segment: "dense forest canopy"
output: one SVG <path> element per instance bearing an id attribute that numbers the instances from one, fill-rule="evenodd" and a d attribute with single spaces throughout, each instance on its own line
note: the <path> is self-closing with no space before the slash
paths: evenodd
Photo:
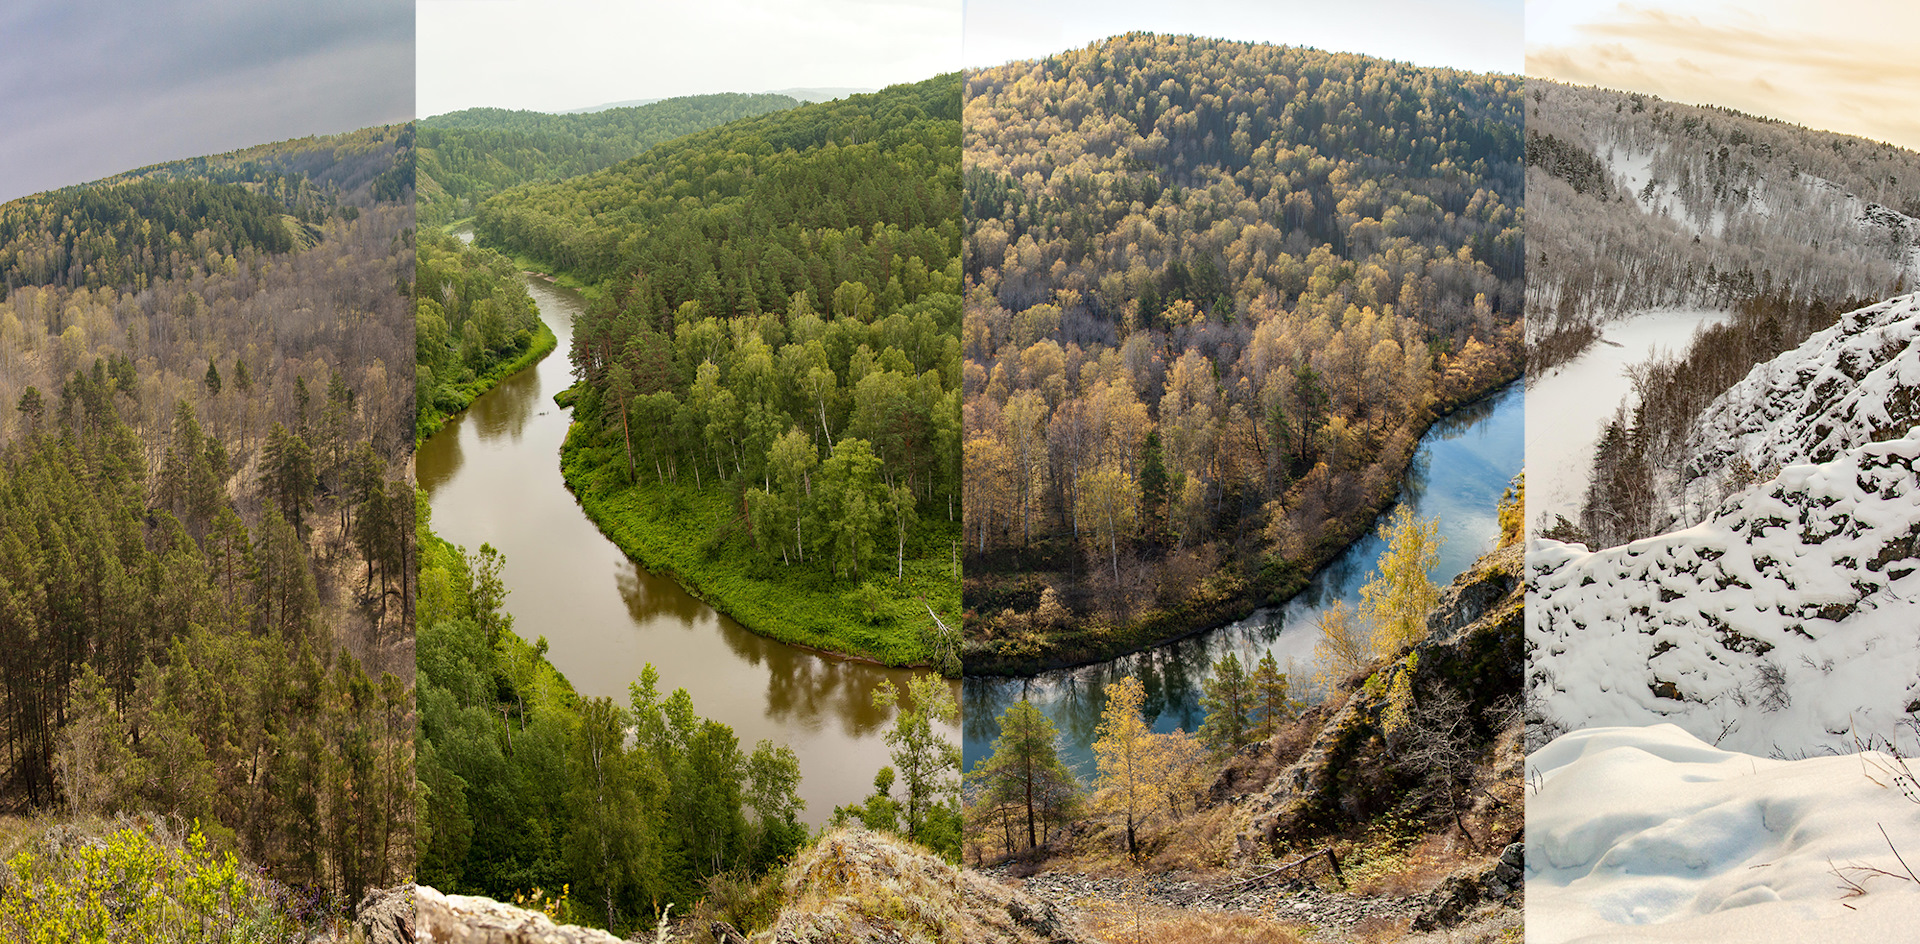
<path id="1" fill-rule="evenodd" d="M 1891 145 L 1807 128 L 1722 108 L 1671 103 L 1653 96 L 1530 79 L 1527 86 L 1528 303 L 1535 316 L 1529 328 L 1535 367 L 1557 363 L 1589 344 L 1598 324 L 1639 308 L 1694 306 L 1728 309 L 1765 297 L 1787 305 L 1887 297 L 1913 285 L 1920 271 L 1920 154 Z"/>
<path id="2" fill-rule="evenodd" d="M 958 461 L 959 269 L 958 78 L 946 77 L 752 118 L 670 142 L 606 171 L 558 184 L 518 187 L 487 202 L 475 218 L 478 237 L 595 284 L 600 299 L 574 324 L 572 359 L 581 381 L 568 469 L 577 489 L 684 488 L 725 499 L 703 555 L 737 562 L 751 578 L 811 592 L 756 612 L 729 610 L 749 626 L 769 633 L 769 622 L 812 626 L 787 639 L 901 663 L 939 661 L 925 639 L 930 607 L 957 623 L 952 563 L 961 489 Z"/>
<path id="3" fill-rule="evenodd" d="M 295 139 L 224 154 L 150 166 L 87 184 L 13 200 L 0 208 L 0 301 L 20 286 L 105 289 L 136 293 L 152 283 L 217 270 L 221 259 L 243 253 L 278 254 L 321 238 L 317 227 L 331 214 L 353 214 L 370 201 L 402 203 L 412 184 L 412 129 L 405 125 L 366 129 L 329 138 Z"/>
<path id="4" fill-rule="evenodd" d="M 469 216 L 486 198 L 521 183 L 556 181 L 601 170 L 664 141 L 754 115 L 794 107 L 799 102 L 784 95 L 729 93 L 669 99 L 640 106 L 609 109 L 586 114 L 553 114 L 479 107 L 435 116 L 419 121 L 419 217 L 424 226 L 442 225 Z"/>
<path id="5" fill-rule="evenodd" d="M 529 643 L 512 632 L 512 617 L 499 609 L 506 592 L 498 577 L 502 559 L 488 546 L 473 556 L 432 536 L 421 515 L 422 593 L 419 621 L 420 709 L 419 779 L 428 797 L 415 828 L 421 881 L 447 891 L 508 898 L 545 892 L 570 898 L 570 919 L 623 930 L 651 924 L 669 902 L 685 915 L 715 876 L 757 877 L 790 855 L 809 837 L 799 813 L 799 761 L 791 749 L 762 741 L 748 752 L 727 725 L 699 717 L 684 688 L 664 694 L 650 665 L 636 681 L 628 703 L 581 697 L 545 658 L 546 640 Z"/>
<path id="6" fill-rule="evenodd" d="M 0 308 L 0 583 L 0 736 L 6 740 L 0 802 L 10 809 L 59 807 L 78 815 L 123 812 L 173 814 L 201 821 L 211 840 L 340 906 L 411 871 L 406 825 L 412 819 L 413 505 L 405 471 L 412 403 L 387 373 L 404 365 L 413 263 L 411 193 L 387 190 L 407 130 L 390 127 L 239 154 L 279 154 L 325 184 L 335 209 L 281 251 L 211 242 L 193 266 L 133 286 L 30 284 L 17 265 L 6 269 L 15 286 Z M 98 187 L 113 197 L 90 201 L 86 187 L 59 193 L 79 218 L 119 203 L 121 193 L 191 193 L 195 165 L 226 175 L 234 161 L 216 159 L 148 169 Z M 149 205 L 147 222 L 168 218 Z M 196 225 L 188 206 L 179 227 Z"/>
<path id="7" fill-rule="evenodd" d="M 1438 411 L 1514 376 L 1523 279 L 1521 98 L 1518 80 L 1297 48 L 1131 33 L 1075 51 L 968 74 L 966 160 L 965 459 L 970 622 L 970 658 L 1045 653 L 1087 615 L 1110 627 L 1164 624 L 1144 635 L 1185 633 L 1294 582 L 1354 535 L 1392 491 L 1420 433 Z M 1147 641 L 1125 632 L 1082 640 L 1081 658 Z"/>
<path id="8" fill-rule="evenodd" d="M 514 264 L 499 253 L 466 245 L 453 236 L 429 231 L 418 241 L 415 307 L 415 401 L 418 408 L 416 430 L 422 437 L 438 430 L 446 417 L 465 408 L 481 390 L 551 350 L 554 342 L 551 331 L 544 326 Z"/>

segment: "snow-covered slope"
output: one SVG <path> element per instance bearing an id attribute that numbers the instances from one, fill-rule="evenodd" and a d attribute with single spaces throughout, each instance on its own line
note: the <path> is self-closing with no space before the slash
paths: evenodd
<path id="1" fill-rule="evenodd" d="M 1546 735 L 1590 726 L 1672 723 L 1720 745 L 1765 754 L 1849 749 L 1854 735 L 1896 737 L 1912 748 L 1920 734 L 1910 727 L 1920 709 L 1920 491 L 1920 430 L 1906 437 L 1844 450 L 1824 464 L 1790 466 L 1769 482 L 1731 498 L 1707 521 L 1689 528 L 1595 553 L 1574 545 L 1536 539 L 1528 548 L 1529 703 Z"/>
<path id="2" fill-rule="evenodd" d="M 1920 884 L 1909 879 L 1904 861 L 1920 868 L 1920 790 L 1899 760 L 1878 752 L 1784 761 L 1715 749 L 1669 724 L 1649 727 L 1588 729 L 1563 736 L 1528 758 L 1529 779 L 1538 788 L 1527 797 L 1526 937 L 1529 944 L 1649 941 L 1763 941 L 1782 944 L 1913 940 L 1920 930 Z"/>
<path id="3" fill-rule="evenodd" d="M 1583 727 L 1671 722 L 1721 747 L 1788 756 L 1850 748 L 1855 735 L 1888 738 L 1920 750 L 1920 466 L 1920 295 L 1907 295 L 1849 313 L 1793 350 L 1758 366 L 1705 410 L 1688 442 L 1680 520 L 1697 524 L 1620 547 L 1591 551 L 1582 546 L 1536 539 L 1528 551 L 1528 692 L 1541 739 Z"/>
<path id="4" fill-rule="evenodd" d="M 1748 470 L 1768 470 L 1799 462 L 1828 462 L 1843 450 L 1904 435 L 1920 423 L 1920 294 L 1910 294 L 1843 315 L 1834 325 L 1813 335 L 1798 348 L 1755 367 L 1743 380 L 1718 397 L 1698 420 L 1686 446 L 1688 483 L 1679 517 L 1689 522 L 1702 520 L 1718 504 L 1728 484 L 1729 470 L 1743 461 Z"/>

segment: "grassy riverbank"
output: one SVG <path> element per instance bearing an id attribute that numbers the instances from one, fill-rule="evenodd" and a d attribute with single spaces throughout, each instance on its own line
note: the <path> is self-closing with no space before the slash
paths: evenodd
<path id="1" fill-rule="evenodd" d="M 420 403 L 416 412 L 416 449 L 428 438 L 442 429 L 449 418 L 470 406 L 473 401 L 505 379 L 537 363 L 557 347 L 557 338 L 544 321 L 540 321 L 526 349 L 513 359 L 496 364 L 493 368 L 463 383 L 442 387 L 431 403 Z"/>
<path id="2" fill-rule="evenodd" d="M 752 546 L 739 494 L 732 486 L 697 488 L 692 484 L 644 480 L 629 485 L 611 447 L 592 445 L 582 426 L 574 425 L 562 450 L 562 470 L 567 483 L 600 530 L 634 561 L 653 572 L 670 576 L 693 594 L 755 633 L 787 643 L 892 666 L 932 666 L 957 675 L 959 663 L 942 655 L 954 651 L 934 630 L 928 606 L 957 631 L 959 606 L 954 547 L 961 535 L 958 522 L 933 524 L 908 547 L 903 572 L 899 577 L 891 554 L 881 567 L 877 557 L 861 581 L 836 580 L 816 565 L 767 563 Z"/>

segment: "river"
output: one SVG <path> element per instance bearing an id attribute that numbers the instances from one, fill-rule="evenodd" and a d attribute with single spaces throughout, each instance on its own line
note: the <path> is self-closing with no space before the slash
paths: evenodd
<path id="1" fill-rule="evenodd" d="M 889 761 L 884 733 L 893 716 L 871 706 L 872 691 L 882 683 L 906 684 L 912 673 L 823 656 L 756 635 L 687 593 L 678 584 L 637 567 L 588 520 L 561 478 L 559 452 L 571 419 L 551 398 L 573 382 L 567 358 L 573 317 L 585 304 L 576 293 L 528 277 L 528 288 L 559 343 L 554 354 L 500 383 L 418 448 L 415 460 L 418 481 L 428 494 L 435 532 L 471 551 L 488 542 L 505 554 L 506 606 L 519 636 L 549 640 L 548 657 L 580 693 L 627 703 L 628 687 L 649 662 L 659 671 L 661 694 L 685 687 L 698 714 L 730 725 L 746 752 L 761 738 L 792 747 L 800 758 L 805 819 L 816 826 L 831 816 L 834 805 L 854 803 L 870 793 L 874 774 Z"/>
<path id="2" fill-rule="evenodd" d="M 1212 664 L 1233 651 L 1249 671 L 1269 651 L 1283 670 L 1302 678 L 1310 674 L 1318 613 L 1337 600 L 1355 604 L 1384 549 L 1384 542 L 1370 534 L 1350 547 L 1313 577 L 1307 588 L 1282 606 L 1265 609 L 1231 625 L 1112 661 L 1018 679 L 972 677 L 964 680 L 964 757 L 968 769 L 989 753 L 1001 713 L 1023 694 L 1055 722 L 1062 735 L 1062 757 L 1088 781 L 1095 772 L 1091 745 L 1104 703 L 1104 685 L 1127 675 L 1140 675 L 1146 690 L 1145 710 L 1156 731 L 1196 730 L 1204 717 L 1200 687 Z M 1421 518 L 1439 517 L 1439 534 L 1446 539 L 1432 577 L 1437 583 L 1448 583 L 1492 547 L 1498 532 L 1496 505 L 1510 480 L 1522 469 L 1524 438 L 1524 385 L 1518 382 L 1437 422 L 1423 438 L 1411 465 L 1402 497 Z"/>

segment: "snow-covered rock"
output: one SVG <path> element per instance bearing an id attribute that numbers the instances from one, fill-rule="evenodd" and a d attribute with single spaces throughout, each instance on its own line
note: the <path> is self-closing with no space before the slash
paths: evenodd
<path id="1" fill-rule="evenodd" d="M 1855 737 L 1902 738 L 1912 748 L 1920 702 L 1920 475 L 1920 430 L 1903 438 L 1845 449 L 1823 464 L 1790 465 L 1769 482 L 1727 500 L 1710 519 L 1692 527 L 1602 551 L 1542 539 L 1528 549 L 1527 647 L 1529 708 L 1545 735 L 1587 727 L 1672 722 L 1715 744 L 1766 754 L 1849 749 Z"/>
<path id="2" fill-rule="evenodd" d="M 1799 347 L 1757 366 L 1713 402 L 1698 420 L 1686 446 L 1688 482 L 1680 518 L 1688 522 L 1703 520 L 1721 500 L 1733 468 L 1742 463 L 1750 470 L 1761 471 L 1798 463 L 1829 463 L 1843 450 L 1902 436 L 1920 424 L 1920 294 L 1909 294 L 1843 315 L 1834 325 L 1813 335 Z"/>
<path id="3" fill-rule="evenodd" d="M 1530 757 L 1526 863 L 1526 936 L 1529 944 L 1556 944 L 1643 941 L 1764 941 L 1779 944 L 1912 940 L 1920 923 L 1920 882 L 1911 881 L 1906 864 L 1920 865 L 1920 790 L 1902 761 L 1878 752 L 1783 761 L 1717 749 L 1671 725 L 1587 729 L 1562 736 Z"/>

